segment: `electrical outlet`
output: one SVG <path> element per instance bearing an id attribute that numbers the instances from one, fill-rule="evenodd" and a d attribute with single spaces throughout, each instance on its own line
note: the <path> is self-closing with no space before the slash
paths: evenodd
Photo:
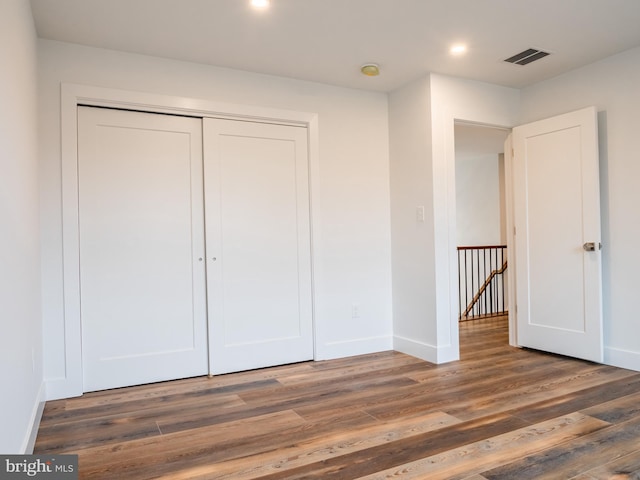
<path id="1" fill-rule="evenodd" d="M 424 223 L 425 221 L 425 207 L 423 206 L 417 206 L 416 209 L 416 221 L 419 223 Z"/>
<path id="2" fill-rule="evenodd" d="M 352 318 L 360 318 L 360 314 L 359 305 L 360 304 L 354 303 L 352 305 Z"/>

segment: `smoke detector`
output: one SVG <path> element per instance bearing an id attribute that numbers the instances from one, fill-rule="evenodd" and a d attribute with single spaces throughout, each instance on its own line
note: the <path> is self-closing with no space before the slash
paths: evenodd
<path id="1" fill-rule="evenodd" d="M 379 69 L 379 65 L 371 63 L 372 64 L 365 64 L 361 66 L 361 73 L 367 76 L 378 76 L 380 72 Z"/>

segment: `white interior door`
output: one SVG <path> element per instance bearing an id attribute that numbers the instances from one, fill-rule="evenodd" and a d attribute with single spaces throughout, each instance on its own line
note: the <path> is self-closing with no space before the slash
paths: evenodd
<path id="1" fill-rule="evenodd" d="M 206 227 L 207 237 L 207 276 L 210 346 L 210 372 L 217 374 L 313 359 L 307 132 L 306 128 L 204 118 Z"/>
<path id="2" fill-rule="evenodd" d="M 517 340 L 519 345 L 598 362 L 603 362 L 599 186 L 597 131 L 597 113 L 594 107 L 513 128 L 513 192 L 514 204 L 517 307 Z"/>
<path id="3" fill-rule="evenodd" d="M 85 107 L 79 107 L 78 139 L 79 213 L 82 340 L 84 390 L 89 391 L 207 374 L 207 348 L 202 171 L 202 140 L 201 119 Z"/>

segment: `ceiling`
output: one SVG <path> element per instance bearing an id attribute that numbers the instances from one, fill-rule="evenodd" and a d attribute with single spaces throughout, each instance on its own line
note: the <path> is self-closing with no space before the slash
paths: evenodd
<path id="1" fill-rule="evenodd" d="M 270 9 L 258 11 L 249 7 L 248 0 L 31 0 L 38 37 L 97 47 L 144 54 L 373 91 L 390 91 L 430 72 L 446 74 L 518 88 L 540 81 L 633 47 L 640 45 L 640 0 L 272 0 Z M 508 64 L 502 60 L 531 47 L 551 52 L 549 56 L 525 66 Z M 364 77 L 358 70 L 366 62 L 379 63 L 382 73 L 377 77 Z M 460 42 L 468 45 L 466 54 L 454 57 L 449 52 L 450 45 Z"/>

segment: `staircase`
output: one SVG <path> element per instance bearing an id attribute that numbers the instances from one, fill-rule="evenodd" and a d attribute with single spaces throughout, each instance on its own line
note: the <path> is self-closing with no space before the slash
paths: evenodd
<path id="1" fill-rule="evenodd" d="M 464 246 L 458 247 L 459 304 L 460 312 L 459 320 L 463 321 L 482 317 L 502 315 L 507 313 L 506 277 L 505 273 L 507 269 L 506 250 L 506 245 L 491 245 L 489 246 Z"/>

